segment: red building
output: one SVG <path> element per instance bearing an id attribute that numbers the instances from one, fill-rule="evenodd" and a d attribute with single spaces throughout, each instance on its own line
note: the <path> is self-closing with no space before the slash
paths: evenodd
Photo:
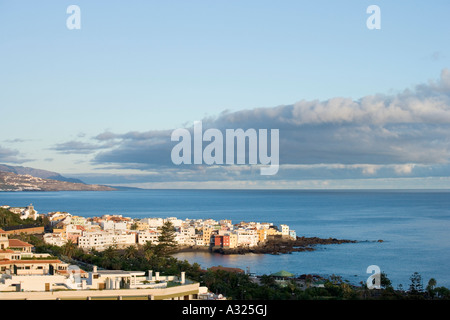
<path id="1" fill-rule="evenodd" d="M 228 235 L 214 235 L 214 246 L 219 247 L 229 247 L 230 245 L 230 236 Z"/>

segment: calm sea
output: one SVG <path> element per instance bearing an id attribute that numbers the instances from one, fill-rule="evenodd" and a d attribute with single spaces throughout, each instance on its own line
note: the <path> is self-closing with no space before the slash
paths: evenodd
<path id="1" fill-rule="evenodd" d="M 277 255 L 258 255 L 254 254 L 225 256 L 206 253 L 179 253 L 176 257 L 193 262 L 197 262 L 204 268 L 216 265 L 241 268 L 256 274 L 268 274 L 283 270 L 298 274 L 312 273 L 327 276 L 333 274 L 339 275 L 353 283 L 365 282 L 369 275 L 366 271 L 369 265 L 379 265 L 396 287 L 401 283 L 405 289 L 410 285 L 410 276 L 415 272 L 420 272 L 425 287 L 431 277 L 435 278 L 439 286 L 450 287 L 450 191 L 308 191 L 280 190 L 136 190 L 112 192 L 0 192 L 0 205 L 25 206 L 32 203 L 39 212 L 64 211 L 85 217 L 115 214 L 136 218 L 155 217 L 232 219 L 234 223 L 246 221 L 272 222 L 276 225 L 288 224 L 298 235 L 357 240 L 362 242 L 350 244 L 319 246 L 316 251 Z"/>

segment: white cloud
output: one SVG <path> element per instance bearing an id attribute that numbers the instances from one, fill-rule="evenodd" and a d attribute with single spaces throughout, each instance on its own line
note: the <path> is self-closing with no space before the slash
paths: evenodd
<path id="1" fill-rule="evenodd" d="M 396 173 L 401 174 L 410 174 L 415 166 L 414 164 L 404 164 L 400 165 L 394 165 L 394 169 Z"/>

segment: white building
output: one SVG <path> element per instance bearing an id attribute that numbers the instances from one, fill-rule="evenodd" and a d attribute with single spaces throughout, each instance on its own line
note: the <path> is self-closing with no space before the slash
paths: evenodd
<path id="1" fill-rule="evenodd" d="M 112 231 L 119 230 L 123 231 L 127 230 L 127 223 L 123 221 L 119 222 L 116 222 L 112 220 L 105 220 L 101 222 L 101 226 L 103 230 L 108 231 Z"/>
<path id="2" fill-rule="evenodd" d="M 280 225 L 281 229 L 281 233 L 283 237 L 288 237 L 290 235 L 289 232 L 289 226 L 284 224 L 282 224 Z"/>
<path id="3" fill-rule="evenodd" d="M 43 237 L 44 242 L 50 245 L 59 246 L 63 246 L 67 241 L 67 237 L 63 234 L 65 233 L 45 233 Z"/>
<path id="4" fill-rule="evenodd" d="M 239 229 L 234 231 L 237 235 L 237 246 L 241 246 L 248 247 L 256 246 L 258 243 L 258 235 L 255 229 Z"/>
<path id="5" fill-rule="evenodd" d="M 194 237 L 195 235 L 195 228 L 192 226 L 182 226 L 178 228 L 177 227 L 177 232 L 178 232 L 182 234 L 187 237 Z"/>
<path id="6" fill-rule="evenodd" d="M 92 232 L 83 232 L 83 235 L 78 238 L 78 246 L 83 249 L 88 249 L 86 250 L 94 249 L 100 251 L 104 250 L 109 247 L 124 248 L 136 244 L 136 234 L 131 232 L 115 231 L 116 232 L 97 231 Z"/>
<path id="7" fill-rule="evenodd" d="M 195 245 L 198 246 L 205 246 L 204 240 L 202 236 L 203 235 L 197 235 L 194 237 Z"/>
<path id="8" fill-rule="evenodd" d="M 7 299 L 57 299 L 61 298 L 72 299 L 103 297 L 128 297 L 143 296 L 153 300 L 170 299 L 183 300 L 197 299 L 200 292 L 199 284 L 186 279 L 185 272 L 181 272 L 181 276 L 160 276 L 158 271 L 154 274 L 150 269 L 147 273 L 143 271 L 99 270 L 95 265 L 92 272 L 85 272 L 76 266 L 69 265 L 64 272 L 45 272 L 41 274 L 19 274 L 15 272 L 0 274 L 0 300 Z M 169 282 L 179 284 L 174 286 L 168 287 Z M 202 288 L 202 292 L 207 291 L 207 288 Z"/>
<path id="9" fill-rule="evenodd" d="M 59 223 L 62 222 L 65 224 L 69 224 L 71 221 L 72 214 L 65 212 L 52 212 L 47 214 L 47 217 L 51 223 L 52 226 L 54 226 Z"/>
<path id="10" fill-rule="evenodd" d="M 164 224 L 164 220 L 161 218 L 145 218 L 140 220 L 142 223 L 146 223 L 150 228 L 155 227 L 155 228 L 160 227 Z"/>
<path id="11" fill-rule="evenodd" d="M 20 215 L 20 219 L 24 220 L 27 219 L 31 219 L 36 220 L 39 216 L 38 212 L 35 210 L 32 204 L 28 205 L 30 206 L 24 207 L 9 207 L 9 211 L 14 213 Z"/>
<path id="12" fill-rule="evenodd" d="M 171 224 L 175 227 L 181 227 L 181 226 L 184 222 L 184 221 L 179 219 L 175 217 L 169 217 L 165 219 L 164 218 L 164 222 L 171 222 Z"/>
<path id="13" fill-rule="evenodd" d="M 175 234 L 175 238 L 174 240 L 180 245 L 191 246 L 196 245 L 195 234 L 191 236 L 190 234 L 180 233 L 181 232 L 176 232 Z"/>
<path id="14" fill-rule="evenodd" d="M 142 231 L 137 234 L 137 242 L 139 245 L 143 245 L 148 242 L 150 242 L 154 244 L 158 244 L 159 243 L 158 239 L 160 235 L 160 233 L 155 231 L 151 231 L 150 230 L 146 231 Z"/>

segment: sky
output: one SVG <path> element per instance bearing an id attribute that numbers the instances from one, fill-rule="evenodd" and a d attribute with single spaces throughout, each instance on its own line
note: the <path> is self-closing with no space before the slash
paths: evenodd
<path id="1" fill-rule="evenodd" d="M 340 1 L 261 0 L 85 1 L 22 1 L 0 0 L 0 163 L 50 170 L 91 183 L 135 186 L 151 188 L 450 188 L 450 35 L 449 2 L 445 0 L 421 1 L 344 0 Z M 192 129 L 193 121 L 202 121 L 205 127 L 220 129 L 278 129 L 280 133 L 279 148 L 280 166 L 277 175 L 261 176 L 258 165 L 173 165 L 171 133 L 178 128 Z M 366 13 L 370 4 L 380 7 L 380 29 L 369 29 L 366 23 L 372 13 Z M 69 29 L 66 23 L 72 14 L 66 11 L 71 4 L 80 7 L 80 29 Z"/>

